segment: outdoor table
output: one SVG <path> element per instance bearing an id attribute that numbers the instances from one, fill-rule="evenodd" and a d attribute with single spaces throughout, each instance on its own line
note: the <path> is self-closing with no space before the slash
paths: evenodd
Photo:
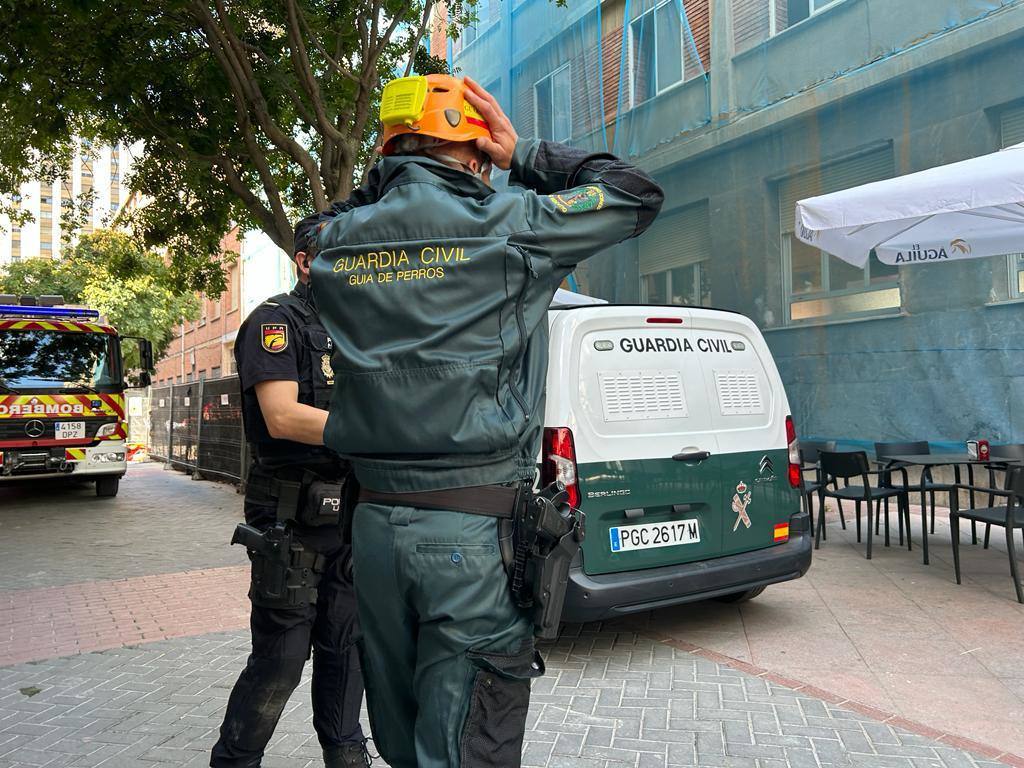
<path id="1" fill-rule="evenodd" d="M 955 482 L 960 483 L 959 466 L 968 466 L 968 484 L 973 486 L 974 482 L 973 473 L 973 466 L 985 466 L 999 464 L 1011 464 L 1020 462 L 1009 459 L 986 459 L 972 458 L 968 453 L 937 453 L 939 454 L 893 455 L 888 455 L 884 458 L 887 463 L 886 468 L 895 468 L 896 465 L 929 467 L 946 466 L 955 466 Z M 927 505 L 922 502 L 922 537 L 923 559 L 924 564 L 929 564 L 928 539 L 928 514 Z M 925 476 L 922 472 L 920 487 L 923 499 L 926 492 L 925 483 Z M 971 507 L 974 508 L 974 492 L 970 491 Z"/>

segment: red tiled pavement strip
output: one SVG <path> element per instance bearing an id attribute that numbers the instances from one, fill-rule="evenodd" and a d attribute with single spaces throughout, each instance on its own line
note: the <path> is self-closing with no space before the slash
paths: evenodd
<path id="1" fill-rule="evenodd" d="M 778 674 L 741 660 L 736 659 L 714 651 L 702 648 L 664 633 L 639 627 L 637 631 L 653 640 L 725 666 L 762 678 L 770 682 L 813 697 L 903 730 L 950 745 L 955 748 L 969 751 L 981 757 L 1001 762 L 1015 768 L 1024 768 L 1024 757 L 970 739 L 933 728 L 890 712 L 866 705 L 843 696 Z"/>
<path id="2" fill-rule="evenodd" d="M 120 580 L 87 582 L 63 586 L 0 592 L 0 665 L 7 665 L 161 640 L 242 628 L 248 625 L 249 604 L 247 598 L 249 568 L 244 566 L 218 568 L 144 576 Z"/>

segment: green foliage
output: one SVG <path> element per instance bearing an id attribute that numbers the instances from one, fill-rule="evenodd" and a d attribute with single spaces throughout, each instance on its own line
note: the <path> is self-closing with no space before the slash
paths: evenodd
<path id="1" fill-rule="evenodd" d="M 0 195 L 16 192 L 21 181 L 44 174 L 57 179 L 68 166 L 73 134 L 104 142 L 142 143 L 142 154 L 127 182 L 149 200 L 116 223 L 130 225 L 146 245 L 166 247 L 171 255 L 170 280 L 175 290 L 201 290 L 216 296 L 223 288 L 221 237 L 235 225 L 264 230 L 281 248 L 290 248 L 292 221 L 347 197 L 375 159 L 376 111 L 381 85 L 411 55 L 432 68 L 444 63 L 419 54 L 433 0 L 162 0 L 0 0 Z M 447 15 L 454 30 L 471 18 L 477 0 L 458 0 Z"/>
<path id="2" fill-rule="evenodd" d="M 432 56 L 427 49 L 421 46 L 416 51 L 413 58 L 413 69 L 415 73 L 420 75 L 439 74 L 451 75 L 452 73 L 447 60 L 439 57 Z"/>
<path id="3" fill-rule="evenodd" d="M 196 319 L 200 304 L 194 293 L 178 290 L 172 270 L 157 253 L 145 249 L 125 234 L 113 231 L 99 231 L 85 236 L 58 261 L 39 258 L 10 264 L 0 274 L 0 293 L 41 295 L 46 294 L 61 294 L 67 303 L 87 306 L 100 311 L 122 336 L 139 336 L 152 340 L 157 359 L 171 341 L 173 329 L 183 318 Z M 125 343 L 123 350 L 128 369 L 139 365 L 137 345 Z"/>

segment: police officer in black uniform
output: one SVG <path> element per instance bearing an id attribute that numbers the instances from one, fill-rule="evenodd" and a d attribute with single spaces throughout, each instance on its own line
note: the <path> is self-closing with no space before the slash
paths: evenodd
<path id="1" fill-rule="evenodd" d="M 297 226 L 294 251 L 298 281 L 291 293 L 275 296 L 256 308 L 239 330 L 234 349 L 242 393 L 245 434 L 253 453 L 244 497 L 246 525 L 239 525 L 232 542 L 246 545 L 252 562 L 251 609 L 252 652 L 232 692 L 210 764 L 214 768 L 260 767 L 264 751 L 311 652 L 313 659 L 312 690 L 313 725 L 323 749 L 326 768 L 362 768 L 370 764 L 359 719 L 364 684 L 355 647 L 358 632 L 349 547 L 343 543 L 340 514 L 345 503 L 347 466 L 323 445 L 322 436 L 333 379 L 330 360 L 333 343 L 318 319 L 310 297 L 308 240 L 314 223 L 306 219 Z"/>

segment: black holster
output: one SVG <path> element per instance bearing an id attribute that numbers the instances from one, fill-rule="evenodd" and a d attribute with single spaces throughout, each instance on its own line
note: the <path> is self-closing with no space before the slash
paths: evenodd
<path id="1" fill-rule="evenodd" d="M 567 589 L 569 567 L 579 550 L 585 534 L 584 515 L 569 505 L 564 487 L 558 482 L 535 494 L 524 494 L 524 501 L 517 510 L 511 525 L 511 535 L 507 535 L 509 526 L 505 525 L 501 536 L 503 557 L 509 574 L 509 583 L 513 598 L 519 607 L 532 610 L 535 636 L 541 639 L 556 639 Z"/>
<path id="2" fill-rule="evenodd" d="M 238 524 L 232 537 L 231 544 L 240 543 L 246 547 L 252 564 L 252 578 L 249 596 L 253 603 L 270 608 L 292 608 L 315 604 L 317 600 L 317 589 L 326 561 L 323 555 L 307 550 L 283 523 L 278 523 L 264 531 L 245 524 Z"/>

